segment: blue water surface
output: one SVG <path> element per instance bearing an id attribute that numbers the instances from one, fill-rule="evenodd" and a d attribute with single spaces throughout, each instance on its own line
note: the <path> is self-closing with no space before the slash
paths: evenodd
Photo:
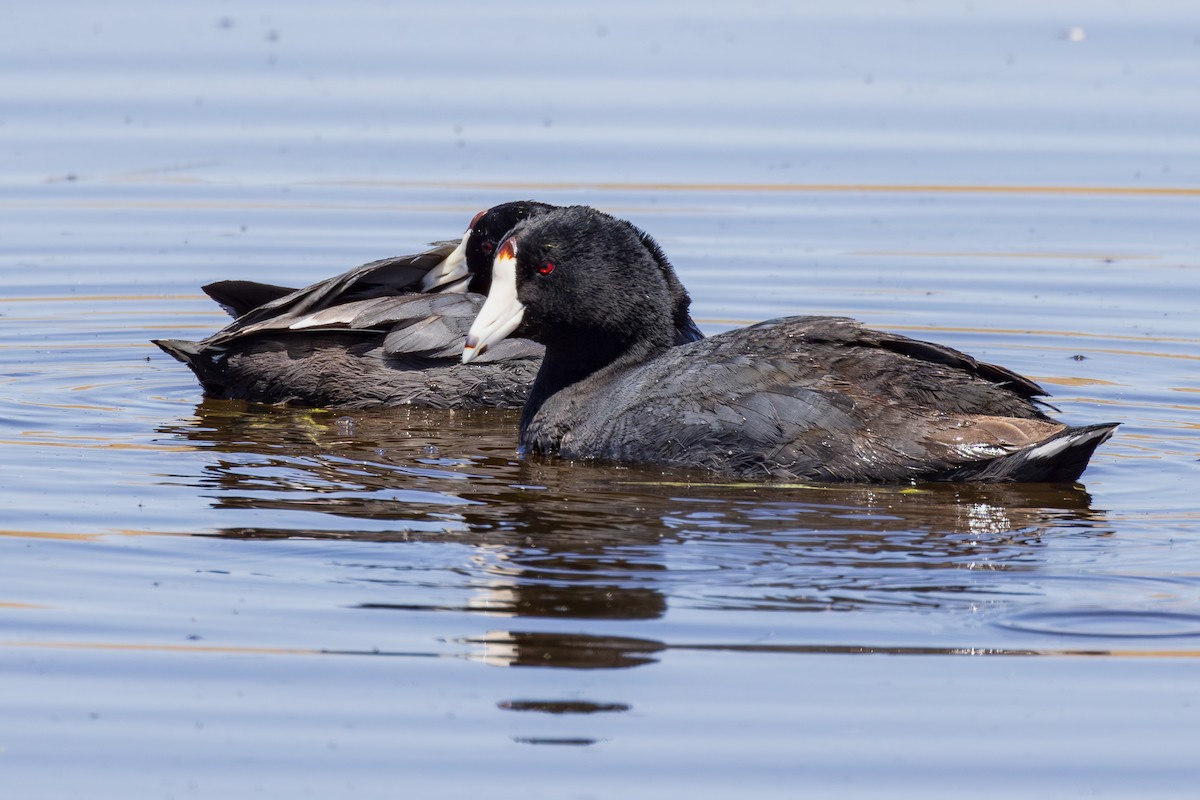
<path id="1" fill-rule="evenodd" d="M 553 3 L 115 3 L 15 4 L 0 27 L 0 767 L 6 797 L 658 798 L 663 797 L 1191 797 L 1200 778 L 1200 376 L 1200 10 L 1175 2 L 741 4 L 615 2 L 591 8 Z M 599 206 L 651 231 L 675 263 L 706 333 L 790 313 L 840 314 L 953 346 L 1036 378 L 1069 422 L 1122 422 L 1076 487 L 845 487 L 719 483 L 701 474 L 519 459 L 513 412 L 333 412 L 204 400 L 192 376 L 148 340 L 204 337 L 227 319 L 198 287 L 224 277 L 303 285 L 361 263 L 459 235 L 478 209 L 520 197 Z"/>

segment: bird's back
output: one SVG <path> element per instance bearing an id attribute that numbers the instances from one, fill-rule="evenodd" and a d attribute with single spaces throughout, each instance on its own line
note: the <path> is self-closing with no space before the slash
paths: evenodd
<path id="1" fill-rule="evenodd" d="M 773 320 L 665 351 L 648 362 L 633 367 L 611 366 L 550 397 L 531 419 L 522 437 L 525 448 L 569 457 L 696 466 L 733 476 L 853 481 L 968 480 L 997 460 L 1029 448 L 1067 429 L 1044 414 L 1034 398 L 1044 393 L 1038 385 L 1004 368 L 981 362 L 950 348 L 868 329 L 853 320 L 829 317 L 792 317 Z"/>

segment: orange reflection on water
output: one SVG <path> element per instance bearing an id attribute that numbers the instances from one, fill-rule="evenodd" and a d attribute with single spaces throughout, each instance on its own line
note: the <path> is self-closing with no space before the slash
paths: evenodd
<path id="1" fill-rule="evenodd" d="M 39 539 L 93 541 L 100 538 L 100 534 L 90 533 L 71 533 L 5 529 L 0 529 L 0 537 L 28 538 Z"/>
<path id="2" fill-rule="evenodd" d="M 102 642 L 64 642 L 11 640 L 0 642 L 0 647 L 13 648 L 27 648 L 87 650 L 207 653 L 218 654 L 293 655 L 317 655 L 328 654 L 328 651 L 316 649 L 242 646 L 175 644 L 149 644 Z"/>
<path id="3" fill-rule="evenodd" d="M 156 444 L 134 443 L 112 439 L 84 436 L 74 436 L 52 431 L 23 431 L 20 439 L 0 439 L 0 445 L 33 445 L 41 447 L 81 448 L 94 449 L 163 452 L 195 451 L 196 447 L 183 444 Z"/>

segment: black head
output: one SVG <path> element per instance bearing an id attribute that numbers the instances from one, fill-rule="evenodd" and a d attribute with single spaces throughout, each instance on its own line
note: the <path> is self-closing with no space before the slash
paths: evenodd
<path id="1" fill-rule="evenodd" d="M 500 243 L 516 224 L 529 217 L 538 216 L 557 207 L 530 200 L 503 203 L 477 214 L 471 222 L 466 242 L 465 255 L 467 267 L 471 275 L 471 279 L 467 287 L 468 291 L 486 294 L 491 284 L 493 258 Z"/>
<path id="2" fill-rule="evenodd" d="M 594 260 L 602 262 L 618 253 L 628 262 L 638 255 L 638 245 L 657 267 L 665 281 L 670 298 L 671 323 L 674 327 L 674 345 L 700 340 L 704 336 L 690 316 L 690 296 L 678 278 L 671 263 L 657 241 L 648 233 L 629 222 L 585 206 L 576 206 L 570 214 L 566 214 L 551 226 L 560 230 L 577 225 L 580 237 L 583 231 L 594 231 L 612 245 L 607 256 L 601 255 Z M 536 317 L 527 315 L 525 324 L 521 330 L 521 334 L 535 338 Z M 539 212 L 539 216 L 554 208 L 551 207 Z M 626 231 L 619 231 L 622 226 Z"/>
<path id="3" fill-rule="evenodd" d="M 627 221 L 617 220 L 630 228 L 659 267 L 666 281 L 671 298 L 672 320 L 675 329 L 674 344 L 681 344 L 694 341 L 704 338 L 703 334 L 690 316 L 690 296 L 679 280 L 670 262 L 658 243 L 651 235 Z"/>
<path id="4" fill-rule="evenodd" d="M 556 209 L 518 224 L 500 246 L 494 265 L 496 280 L 469 336 L 465 361 L 513 331 L 524 320 L 530 336 L 546 344 L 548 361 L 557 353 L 570 353 L 582 369 L 595 369 L 630 352 L 635 358 L 671 346 L 675 340 L 672 314 L 674 299 L 671 282 L 675 275 L 665 259 L 657 259 L 636 227 L 586 206 Z"/>

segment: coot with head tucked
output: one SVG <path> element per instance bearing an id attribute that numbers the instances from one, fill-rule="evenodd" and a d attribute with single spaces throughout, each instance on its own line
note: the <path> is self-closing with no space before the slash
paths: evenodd
<path id="1" fill-rule="evenodd" d="M 206 394 L 219 398 L 353 409 L 408 405 L 435 407 L 517 407 L 523 402 L 541 359 L 542 347 L 527 339 L 514 339 L 467 368 L 458 362 L 467 330 L 481 306 L 491 278 L 491 260 L 499 240 L 521 219 L 542 214 L 554 207 L 533 201 L 503 203 L 477 215 L 461 241 L 444 243 L 420 254 L 378 260 L 300 290 L 248 281 L 224 281 L 206 286 L 204 290 L 237 317 L 230 325 L 201 341 L 157 340 L 156 345 L 194 370 Z M 701 336 L 688 316 L 686 293 L 679 287 L 675 302 L 679 342 Z M 655 243 L 637 231 L 643 246 L 655 261 L 664 258 Z"/>
<path id="2" fill-rule="evenodd" d="M 1031 380 L 946 347 L 869 329 L 850 319 L 831 317 L 792 317 L 773 320 L 673 348 L 670 280 L 620 221 L 585 206 L 555 210 L 517 225 L 502 245 L 494 262 L 492 290 L 468 336 L 463 362 L 484 356 L 525 323 L 547 350 L 521 418 L 521 446 L 527 451 L 573 458 L 700 467 L 735 477 L 868 482 L 949 481 L 1075 481 L 1096 447 L 1113 433 L 1115 424 L 1069 427 L 1048 417 L 1034 399 L 1046 393 Z"/>

